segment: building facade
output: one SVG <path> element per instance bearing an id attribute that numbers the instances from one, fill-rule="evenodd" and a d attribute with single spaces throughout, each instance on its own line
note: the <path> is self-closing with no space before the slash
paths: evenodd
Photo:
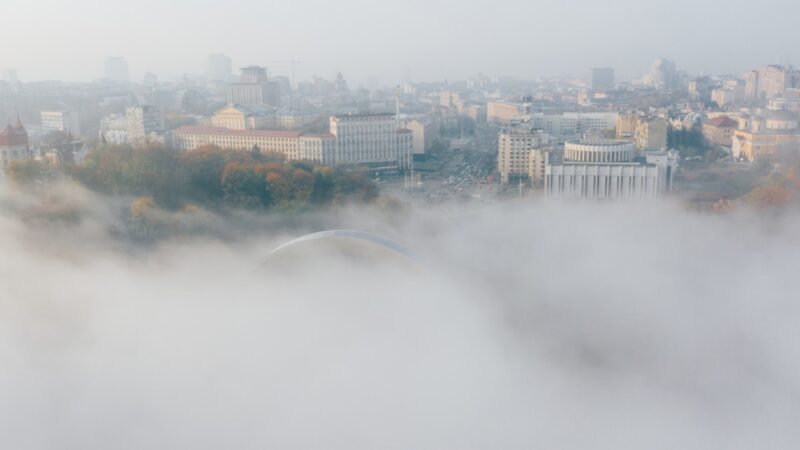
<path id="1" fill-rule="evenodd" d="M 233 104 L 222 108 L 216 111 L 211 119 L 212 126 L 220 128 L 226 128 L 234 130 L 249 130 L 273 128 L 276 126 L 275 108 L 263 106 L 255 106 L 249 107 Z"/>
<path id="2" fill-rule="evenodd" d="M 40 113 L 41 121 L 41 131 L 43 135 L 51 132 L 60 132 L 69 135 L 80 136 L 80 127 L 78 115 L 76 111 L 63 111 L 43 111 Z"/>
<path id="3" fill-rule="evenodd" d="M 256 130 L 236 130 L 218 127 L 184 126 L 174 131 L 174 142 L 177 149 L 181 151 L 190 151 L 202 146 L 211 145 L 230 150 L 250 151 L 257 147 L 260 151 L 283 154 L 292 161 L 302 159 L 300 149 L 300 139 L 302 133 L 294 131 Z"/>
<path id="4" fill-rule="evenodd" d="M 112 114 L 101 119 L 100 123 L 99 138 L 100 142 L 117 145 L 127 144 L 129 141 L 128 136 L 128 123 L 127 118 L 123 115 Z"/>
<path id="5" fill-rule="evenodd" d="M 14 126 L 10 125 L 0 130 L 0 175 L 7 175 L 8 168 L 11 163 L 15 161 L 30 160 L 33 156 L 29 144 L 28 136 L 27 132 L 18 118 Z"/>
<path id="6" fill-rule="evenodd" d="M 331 134 L 310 134 L 299 131 L 265 130 L 236 130 L 219 127 L 185 126 L 173 131 L 175 147 L 181 151 L 191 151 L 202 146 L 211 145 L 230 150 L 250 151 L 257 147 L 260 151 L 284 154 L 288 160 L 308 160 L 330 165 L 370 164 L 383 168 L 404 169 L 409 167 L 412 147 L 412 134 L 409 130 L 398 129 L 393 115 L 376 115 L 337 116 L 331 117 Z"/>
<path id="7" fill-rule="evenodd" d="M 752 117 L 745 115 L 739 119 L 739 128 L 733 132 L 732 143 L 732 156 L 736 159 L 741 159 L 749 161 L 754 161 L 764 158 L 778 156 L 785 154 L 800 154 L 800 131 L 798 127 L 798 119 L 795 114 L 785 111 L 772 112 L 765 116 L 758 116 Z"/>
<path id="8" fill-rule="evenodd" d="M 703 123 L 702 130 L 704 137 L 709 144 L 726 147 L 731 147 L 734 133 L 738 127 L 738 122 L 726 116 L 720 116 Z"/>
<path id="9" fill-rule="evenodd" d="M 435 120 L 426 117 L 404 120 L 402 124 L 403 128 L 410 130 L 413 136 L 412 143 L 412 152 L 415 154 L 424 154 L 429 152 L 439 135 L 439 129 L 438 124 Z"/>
<path id="10" fill-rule="evenodd" d="M 719 108 L 724 109 L 729 108 L 737 103 L 738 99 L 736 90 L 728 88 L 717 88 L 712 91 L 711 96 L 711 101 L 715 102 Z"/>
<path id="11" fill-rule="evenodd" d="M 547 198 L 564 199 L 614 200 L 642 199 L 655 199 L 670 189 L 679 158 L 677 152 L 654 152 L 643 161 L 634 159 L 635 149 L 630 142 L 594 140 L 582 140 L 566 142 L 563 161 L 559 163 L 548 163 L 545 168 L 545 190 Z"/>
<path id="12" fill-rule="evenodd" d="M 498 154 L 497 165 L 502 184 L 508 184 L 511 178 L 523 176 L 530 177 L 532 165 L 531 153 L 537 149 L 549 148 L 550 138 L 543 130 L 525 126 L 518 126 L 502 129 L 498 136 Z"/>
<path id="13" fill-rule="evenodd" d="M 667 132 L 668 124 L 666 119 L 659 117 L 640 116 L 637 120 L 637 124 L 636 131 L 634 136 L 637 147 L 642 150 L 647 149 L 654 149 L 659 150 L 667 147 Z"/>
<path id="14" fill-rule="evenodd" d="M 681 88 L 681 79 L 674 62 L 666 59 L 658 59 L 653 65 L 644 79 L 644 84 L 653 88 L 659 91 L 666 92 L 677 90 Z"/>
<path id="15" fill-rule="evenodd" d="M 487 112 L 486 110 L 487 123 L 491 125 L 508 126 L 514 121 L 520 119 L 526 112 L 524 104 L 512 103 L 497 101 L 489 101 L 487 104 Z"/>
<path id="16" fill-rule="evenodd" d="M 410 166 L 413 144 L 413 133 L 409 130 L 399 128 L 397 117 L 393 114 L 353 114 L 330 116 L 330 133 L 336 137 L 336 164 L 384 164 L 388 167 L 393 165 L 404 169 Z"/>
<path id="17" fill-rule="evenodd" d="M 126 117 L 128 129 L 128 143 L 135 145 L 141 145 L 147 142 L 150 138 L 163 132 L 165 127 L 164 120 L 164 116 L 160 109 L 153 106 L 135 106 L 126 108 Z"/>
<path id="18" fill-rule="evenodd" d="M 633 143 L 625 141 L 614 141 L 608 140 L 597 139 L 593 140 L 568 141 L 565 145 L 564 152 L 564 159 L 569 161 L 578 162 L 605 163 L 627 162 L 633 160 L 636 154 L 636 148 Z"/>
<path id="19" fill-rule="evenodd" d="M 274 81 L 270 81 L 268 77 L 266 68 L 255 66 L 250 66 L 242 69 L 241 77 L 239 82 L 229 85 L 227 98 L 228 103 L 246 106 L 252 106 L 267 105 L 275 107 L 281 107 L 281 99 L 280 84 Z"/>
<path id="20" fill-rule="evenodd" d="M 613 131 L 616 127 L 619 114 L 615 112 L 569 112 L 560 114 L 535 113 L 526 115 L 525 118 L 532 127 L 541 129 L 558 142 L 563 142 L 580 136 L 588 132 L 598 132 Z"/>

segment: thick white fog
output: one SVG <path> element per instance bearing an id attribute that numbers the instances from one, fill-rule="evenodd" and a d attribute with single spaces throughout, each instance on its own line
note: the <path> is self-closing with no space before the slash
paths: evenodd
<path id="1" fill-rule="evenodd" d="M 116 206 L 95 211 L 76 226 L 30 220 L 23 205 L 5 200 L 0 228 L 0 447 L 11 449 L 252 449 L 275 448 L 310 449 L 705 449 L 800 448 L 800 350 L 796 344 L 800 314 L 796 285 L 800 248 L 797 217 L 715 216 L 685 212 L 675 205 L 560 205 L 537 202 L 407 211 L 378 218 L 352 210 L 337 213 L 333 225 L 381 233 L 419 252 L 425 261 L 416 266 L 365 264 L 330 257 L 279 269 L 264 263 L 270 249 L 317 226 L 290 232 L 265 229 L 241 237 L 177 239 L 134 251 L 110 232 Z"/>

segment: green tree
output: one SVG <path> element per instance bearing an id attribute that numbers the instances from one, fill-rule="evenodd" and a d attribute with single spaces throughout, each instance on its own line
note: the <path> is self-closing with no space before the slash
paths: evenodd
<path id="1" fill-rule="evenodd" d="M 222 186 L 224 197 L 224 202 L 227 206 L 251 209 L 270 207 L 273 203 L 270 193 L 267 188 L 266 175 L 263 166 L 251 163 L 228 163 L 225 167 L 222 178 Z"/>
<path id="2" fill-rule="evenodd" d="M 222 186 L 223 173 L 227 162 L 227 152 L 217 147 L 211 146 L 206 146 L 181 155 L 180 162 L 184 169 L 188 184 L 186 188 L 187 196 L 197 202 L 217 206 L 221 206 L 224 194 Z"/>
<path id="3" fill-rule="evenodd" d="M 45 163 L 35 160 L 21 160 L 17 161 L 12 161 L 8 167 L 8 173 L 12 181 L 20 185 L 28 185 L 40 182 L 46 178 L 48 171 Z"/>

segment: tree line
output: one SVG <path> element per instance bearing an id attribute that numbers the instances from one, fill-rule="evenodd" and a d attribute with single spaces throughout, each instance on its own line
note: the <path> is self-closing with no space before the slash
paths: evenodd
<path id="1" fill-rule="evenodd" d="M 102 144 L 91 151 L 81 165 L 65 165 L 63 172 L 92 190 L 109 195 L 127 195 L 152 198 L 158 206 L 167 209 L 179 209 L 190 203 L 216 209 L 229 207 L 256 210 L 300 210 L 315 205 L 329 205 L 346 202 L 367 202 L 379 196 L 376 185 L 364 173 L 328 167 L 310 161 L 287 161 L 283 154 L 265 153 L 256 148 L 249 152 L 223 150 L 214 146 L 204 146 L 190 152 L 179 152 L 167 146 L 155 145 L 140 149 L 127 145 Z M 9 169 L 12 179 L 21 183 L 35 182 L 50 173 L 38 160 L 13 164 Z"/>

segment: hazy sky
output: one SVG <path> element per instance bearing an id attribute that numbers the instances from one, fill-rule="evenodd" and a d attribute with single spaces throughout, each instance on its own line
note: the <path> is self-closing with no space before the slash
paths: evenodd
<path id="1" fill-rule="evenodd" d="M 275 61 L 294 59 L 304 61 L 298 68 L 298 79 L 316 75 L 331 77 L 340 69 L 354 82 L 376 77 L 379 81 L 462 79 L 479 72 L 528 78 L 564 74 L 581 74 L 590 66 L 614 66 L 622 76 L 634 76 L 644 72 L 654 59 L 661 56 L 673 59 L 689 72 L 739 72 L 763 63 L 800 60 L 795 29 L 800 3 L 794 0 L 763 0 L 745 7 L 738 2 L 707 0 L 617 0 L 613 3 L 590 0 L 518 0 L 497 2 L 424 0 L 382 2 L 373 0 L 303 1 L 209 0 L 69 0 L 4 0 L 3 25 L 0 29 L 0 68 L 15 67 L 23 81 L 46 79 L 88 80 L 102 77 L 105 57 L 119 55 L 128 58 L 132 77 L 138 80 L 149 69 L 164 79 L 202 72 L 209 52 L 229 53 L 237 67 L 249 64 L 268 65 L 274 73 L 290 74 L 289 66 Z"/>

